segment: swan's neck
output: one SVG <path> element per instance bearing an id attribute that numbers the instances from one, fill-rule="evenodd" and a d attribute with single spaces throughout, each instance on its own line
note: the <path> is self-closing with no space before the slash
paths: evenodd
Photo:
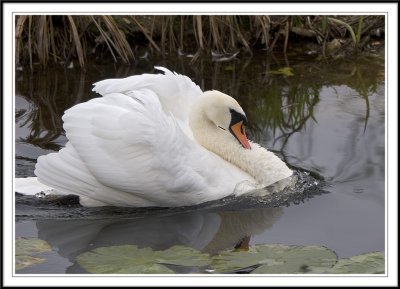
<path id="1" fill-rule="evenodd" d="M 198 111 L 191 114 L 190 123 L 195 139 L 204 147 L 218 155 L 227 161 L 235 165 L 250 175 L 262 186 L 267 186 L 279 180 L 290 176 L 292 172 L 287 167 L 285 163 L 272 153 L 261 147 L 258 144 L 251 142 L 251 149 L 244 149 L 233 137 L 230 132 L 219 128 L 200 111 Z"/>

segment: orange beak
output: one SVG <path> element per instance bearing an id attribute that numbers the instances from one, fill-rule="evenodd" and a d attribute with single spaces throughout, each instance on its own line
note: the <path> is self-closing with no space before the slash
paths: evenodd
<path id="1" fill-rule="evenodd" d="M 247 138 L 244 125 L 243 126 L 243 121 L 240 121 L 230 127 L 230 131 L 241 144 L 245 149 L 251 149 L 251 147 Z"/>

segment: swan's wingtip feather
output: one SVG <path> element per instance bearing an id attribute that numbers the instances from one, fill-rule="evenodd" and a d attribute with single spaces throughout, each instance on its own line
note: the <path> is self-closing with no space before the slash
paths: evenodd
<path id="1" fill-rule="evenodd" d="M 170 70 L 162 66 L 154 66 L 155 69 L 158 70 L 162 71 L 167 74 L 168 73 L 172 74 L 173 72 Z"/>

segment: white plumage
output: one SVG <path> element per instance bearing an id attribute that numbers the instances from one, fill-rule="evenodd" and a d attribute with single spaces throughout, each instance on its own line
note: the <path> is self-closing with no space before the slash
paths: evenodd
<path id="1" fill-rule="evenodd" d="M 282 161 L 272 153 L 250 141 L 251 149 L 245 149 L 247 139 L 241 125 L 242 135 L 236 138 L 231 129 L 233 124 L 241 124 L 246 119 L 242 109 L 234 99 L 217 91 L 204 92 L 187 77 L 171 72 L 164 68 L 156 67 L 165 74 L 144 74 L 121 79 L 108 79 L 95 84 L 94 90 L 103 96 L 77 105 L 66 111 L 63 117 L 65 131 L 69 142 L 58 152 L 39 157 L 35 171 L 38 181 L 64 194 L 75 194 L 80 196 L 81 204 L 87 206 L 180 206 L 193 205 L 222 198 L 232 194 L 239 195 L 289 177 L 292 173 Z M 242 117 L 242 122 L 233 123 L 234 115 Z"/>

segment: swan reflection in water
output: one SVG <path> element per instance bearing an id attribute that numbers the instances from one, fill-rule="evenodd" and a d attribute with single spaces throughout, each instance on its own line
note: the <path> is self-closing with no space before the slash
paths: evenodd
<path id="1" fill-rule="evenodd" d="M 36 222 L 39 238 L 48 242 L 59 255 L 75 264 L 67 269 L 67 273 L 85 273 L 74 260 L 81 253 L 100 247 L 104 247 L 124 245 L 136 245 L 140 248 L 150 247 L 154 250 L 164 250 L 176 245 L 188 246 L 213 255 L 225 249 L 232 249 L 239 246 L 246 247 L 251 237 L 267 230 L 278 220 L 282 213 L 282 208 L 260 208 L 238 211 L 221 211 L 217 212 L 199 211 L 169 215 L 163 214 L 134 219 L 111 219 L 52 220 L 40 220 Z"/>

